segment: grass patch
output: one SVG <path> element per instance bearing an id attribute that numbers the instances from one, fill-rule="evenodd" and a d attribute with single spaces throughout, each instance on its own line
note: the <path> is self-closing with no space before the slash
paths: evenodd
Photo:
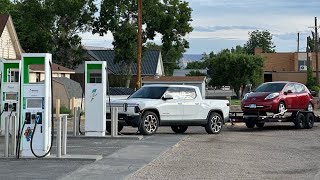
<path id="1" fill-rule="evenodd" d="M 236 99 L 232 99 L 231 101 L 231 105 L 241 105 L 241 100 Z"/>

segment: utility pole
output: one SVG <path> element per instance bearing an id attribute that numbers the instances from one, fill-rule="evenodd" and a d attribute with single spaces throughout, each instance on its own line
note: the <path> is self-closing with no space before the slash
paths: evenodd
<path id="1" fill-rule="evenodd" d="M 142 0 L 138 0 L 138 29 L 137 46 L 137 68 L 136 85 L 136 90 L 138 90 L 141 86 L 141 67 L 142 49 Z"/>
<path id="2" fill-rule="evenodd" d="M 318 86 L 319 84 L 319 69 L 318 65 L 319 67 L 318 62 L 318 35 L 317 28 L 318 30 L 317 21 L 317 17 L 315 17 L 315 45 L 316 61 L 316 82 Z"/>
<path id="3" fill-rule="evenodd" d="M 299 35 L 299 31 L 297 34 L 298 38 L 297 36 L 298 40 L 297 38 L 297 51 L 299 54 L 299 39 L 300 41 Z"/>

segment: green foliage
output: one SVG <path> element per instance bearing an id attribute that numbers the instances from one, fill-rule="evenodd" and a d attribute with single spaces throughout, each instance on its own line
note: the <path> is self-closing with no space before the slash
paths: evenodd
<path id="1" fill-rule="evenodd" d="M 160 46 L 161 48 L 165 72 L 172 75 L 173 69 L 177 67 L 178 61 L 182 56 L 182 54 L 189 45 L 184 36 L 193 30 L 190 24 L 191 18 L 191 9 L 186 1 L 172 0 L 149 0 L 147 1 L 143 1 L 143 28 L 143 44 L 148 40 L 153 40 L 157 33 L 162 34 L 162 45 L 157 47 L 158 50 Z M 100 17 L 95 24 L 95 28 L 93 32 L 102 35 L 106 34 L 110 31 L 114 37 L 113 45 L 116 52 L 116 62 L 122 63 L 125 68 L 123 68 L 127 73 L 127 78 L 131 78 L 130 68 L 132 63 L 136 61 L 137 30 L 137 1 L 123 0 L 117 1 L 102 1 L 101 8 Z M 155 44 L 149 43 L 147 46 L 155 48 Z"/>
<path id="2" fill-rule="evenodd" d="M 205 61 L 196 61 L 192 62 L 189 62 L 187 65 L 186 69 L 204 69 L 208 66 L 207 65 Z"/>
<path id="3" fill-rule="evenodd" d="M 10 10 L 12 7 L 12 2 L 11 4 L 10 0 L 0 0 L 0 13 L 6 13 L 10 12 Z"/>
<path id="4" fill-rule="evenodd" d="M 239 91 L 241 87 L 245 87 L 246 84 L 251 84 L 254 86 L 261 83 L 262 79 L 263 69 L 263 65 L 264 61 L 262 57 L 240 53 L 234 53 L 226 51 L 222 51 L 213 57 L 209 58 L 209 63 L 210 63 L 209 67 L 208 74 L 211 78 L 210 85 L 217 86 L 229 85 L 232 86 L 239 98 L 240 96 Z"/>
<path id="5" fill-rule="evenodd" d="M 310 89 L 314 86 L 316 86 L 316 81 L 314 77 L 313 76 L 313 72 L 311 64 L 310 63 L 310 67 L 307 71 L 307 81 L 306 86 Z"/>
<path id="6" fill-rule="evenodd" d="M 245 51 L 249 54 L 254 54 L 254 50 L 257 46 L 258 47 L 262 48 L 263 52 L 270 53 L 276 52 L 274 48 L 276 47 L 273 43 L 272 38 L 272 34 L 267 30 L 262 31 L 256 30 L 255 31 L 249 32 L 249 39 L 245 45 L 244 46 Z"/>
<path id="7" fill-rule="evenodd" d="M 185 75 L 188 76 L 208 76 L 206 74 L 201 72 L 197 70 L 195 71 L 191 71 L 187 74 Z"/>
<path id="8" fill-rule="evenodd" d="M 64 106 L 60 106 L 60 114 L 67 114 L 72 115 L 72 111 L 68 108 Z M 55 115 L 56 109 L 56 108 L 53 108 L 53 112 Z"/>
<path id="9" fill-rule="evenodd" d="M 81 32 L 86 32 L 90 30 L 92 26 L 94 18 L 94 14 L 97 10 L 93 0 L 45 0 L 47 1 L 39 0 L 20 0 L 13 4 L 13 9 L 9 12 L 12 16 L 22 48 L 27 52 L 31 52 L 35 53 L 40 52 L 51 52 L 53 55 L 53 61 L 67 67 L 72 68 L 83 61 L 84 52 L 81 47 L 81 39 L 77 34 Z"/>
<path id="10" fill-rule="evenodd" d="M 311 32 L 312 36 L 308 36 L 307 38 L 307 42 L 308 48 L 310 51 L 311 52 L 315 52 L 315 45 L 314 47 L 315 43 L 315 32 L 311 31 L 313 32 Z M 318 45 L 320 42 L 320 37 L 318 37 Z M 320 50 L 320 46 L 319 45 L 318 50 Z"/>

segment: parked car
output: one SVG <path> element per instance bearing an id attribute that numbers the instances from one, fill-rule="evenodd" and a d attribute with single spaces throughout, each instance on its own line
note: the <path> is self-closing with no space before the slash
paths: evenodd
<path id="1" fill-rule="evenodd" d="M 201 126 L 205 127 L 206 132 L 210 134 L 217 134 L 221 132 L 224 121 L 228 120 L 229 114 L 229 101 L 225 100 L 208 100 L 202 99 L 202 96 L 198 87 L 194 86 L 180 85 L 147 85 L 142 87 L 128 98 L 121 100 L 111 100 L 111 104 L 107 103 L 107 131 L 110 131 L 111 127 L 110 105 L 113 106 L 119 107 L 118 112 L 118 118 L 120 130 L 124 126 L 138 127 L 140 132 L 145 135 L 155 134 L 159 126 L 171 126 L 172 130 L 177 133 L 183 133 L 187 130 L 188 126 Z"/>
<path id="2" fill-rule="evenodd" d="M 292 112 L 304 110 L 313 111 L 314 106 L 313 101 L 313 97 L 310 92 L 306 86 L 300 83 L 294 82 L 284 82 L 272 82 L 264 83 L 257 87 L 255 91 L 245 94 L 241 104 L 242 111 L 246 114 L 264 114 L 268 112 L 279 113 L 284 113 L 285 111 Z"/>

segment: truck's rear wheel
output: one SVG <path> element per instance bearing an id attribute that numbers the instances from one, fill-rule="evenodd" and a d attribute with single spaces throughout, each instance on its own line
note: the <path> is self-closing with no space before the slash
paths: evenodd
<path id="1" fill-rule="evenodd" d="M 144 112 L 141 118 L 141 122 L 140 124 L 139 131 L 144 135 L 150 135 L 155 134 L 158 128 L 159 124 L 159 119 L 157 115 L 153 112 L 149 111 L 145 111 L 147 112 Z"/>
<path id="2" fill-rule="evenodd" d="M 188 128 L 188 126 L 182 125 L 174 125 L 176 126 L 171 126 L 171 129 L 176 133 L 180 134 L 185 132 Z"/>
<path id="3" fill-rule="evenodd" d="M 209 134 L 219 134 L 221 132 L 223 124 L 223 119 L 219 113 L 213 112 L 212 112 L 209 117 L 207 124 L 205 127 L 206 132 Z"/>

